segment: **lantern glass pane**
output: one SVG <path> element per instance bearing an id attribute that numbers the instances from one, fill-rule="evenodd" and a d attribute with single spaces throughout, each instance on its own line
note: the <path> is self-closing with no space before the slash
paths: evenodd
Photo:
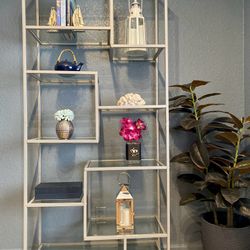
<path id="1" fill-rule="evenodd" d="M 137 27 L 137 25 L 136 18 L 131 18 L 131 29 L 136 29 Z"/>

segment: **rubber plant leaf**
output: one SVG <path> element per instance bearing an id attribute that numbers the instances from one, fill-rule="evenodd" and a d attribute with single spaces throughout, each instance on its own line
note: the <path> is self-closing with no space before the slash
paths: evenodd
<path id="1" fill-rule="evenodd" d="M 186 95 L 180 95 L 176 96 L 169 98 L 169 101 L 176 101 L 174 100 L 178 99 L 182 97 L 186 97 Z"/>
<path id="2" fill-rule="evenodd" d="M 198 106 L 197 109 L 199 111 L 204 110 L 202 109 L 212 106 L 214 106 L 225 105 L 221 103 L 209 103 L 207 104 L 203 104 Z"/>
<path id="3" fill-rule="evenodd" d="M 211 172 L 207 174 L 205 180 L 206 182 L 215 184 L 226 188 L 227 186 L 227 181 L 222 174 L 221 174 L 217 172 Z"/>
<path id="4" fill-rule="evenodd" d="M 190 100 L 191 100 L 190 97 L 186 96 L 182 96 L 180 97 L 174 101 L 172 103 L 170 106 L 171 107 L 177 107 L 185 103 Z"/>
<path id="5" fill-rule="evenodd" d="M 228 142 L 234 145 L 235 147 L 238 141 L 238 137 L 236 133 L 232 132 L 221 132 L 217 134 L 216 133 L 215 138 L 216 138 L 224 142 L 225 142 L 229 143 Z"/>
<path id="6" fill-rule="evenodd" d="M 214 96 L 221 95 L 221 93 L 212 93 L 204 95 L 197 99 L 200 100 Z"/>
<path id="7" fill-rule="evenodd" d="M 238 201 L 240 199 L 241 195 L 240 190 L 235 188 L 233 189 L 221 189 L 221 194 L 226 201 L 230 204 L 232 205 Z"/>
<path id="8" fill-rule="evenodd" d="M 185 153 L 181 153 L 175 156 L 171 159 L 171 162 L 186 163 L 192 163 L 192 162 L 191 160 L 188 152 L 183 152 Z"/>
<path id="9" fill-rule="evenodd" d="M 191 84 L 190 82 L 190 86 L 192 89 L 193 90 L 197 87 L 206 85 L 210 82 L 209 81 L 195 80 L 193 80 Z"/>
<path id="10" fill-rule="evenodd" d="M 206 198 L 203 194 L 197 193 L 190 193 L 192 194 L 188 194 L 187 196 L 181 198 L 180 203 L 181 206 L 185 205 L 192 202 L 199 200 L 206 199 Z"/>
<path id="11" fill-rule="evenodd" d="M 187 117 L 183 119 L 180 123 L 180 124 L 185 130 L 189 130 L 196 127 L 199 123 L 199 121 L 194 118 L 190 116 L 187 116 Z"/>
<path id="12" fill-rule="evenodd" d="M 184 182 L 194 184 L 194 183 L 199 181 L 203 181 L 203 178 L 198 175 L 194 174 L 189 173 L 185 174 L 182 174 L 178 176 L 178 179 Z"/>
<path id="13" fill-rule="evenodd" d="M 220 208 L 227 208 L 228 207 L 225 200 L 223 198 L 220 192 L 215 196 L 215 202 L 217 207 Z"/>
<path id="14" fill-rule="evenodd" d="M 191 146 L 190 151 L 190 155 L 191 159 L 196 166 L 200 169 L 204 169 L 208 168 L 209 164 L 209 155 L 206 146 L 202 143 L 195 143 Z"/>
<path id="15" fill-rule="evenodd" d="M 188 109 L 190 108 L 185 108 L 181 107 L 183 108 L 171 108 L 169 111 L 169 112 L 174 113 L 192 113 L 192 110 Z"/>
<path id="16" fill-rule="evenodd" d="M 187 92 L 191 92 L 189 88 L 190 87 L 186 85 L 182 85 L 176 84 L 178 85 L 172 85 L 168 87 L 173 87 L 180 88 L 184 91 Z"/>
<path id="17" fill-rule="evenodd" d="M 229 114 L 232 119 L 234 125 L 239 129 L 243 128 L 243 123 L 239 120 L 241 119 L 239 119 L 235 116 L 229 112 L 225 112 L 228 114 Z"/>

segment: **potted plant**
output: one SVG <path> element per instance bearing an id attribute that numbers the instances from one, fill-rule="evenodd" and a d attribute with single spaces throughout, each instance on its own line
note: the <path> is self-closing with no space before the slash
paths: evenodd
<path id="1" fill-rule="evenodd" d="M 58 121 L 56 125 L 56 133 L 59 139 L 65 139 L 63 140 L 70 139 L 73 133 L 74 129 L 72 121 L 73 121 L 74 117 L 74 112 L 69 109 L 64 109 L 62 110 L 58 110 L 54 115 L 55 119 Z"/>
<path id="2" fill-rule="evenodd" d="M 195 139 L 188 152 L 181 153 L 173 157 L 171 161 L 187 166 L 188 171 L 179 175 L 177 179 L 192 184 L 196 191 L 181 198 L 180 205 L 183 205 L 200 200 L 204 205 L 204 214 L 202 214 L 202 239 L 205 250 L 215 250 L 219 249 L 236 250 L 250 250 L 250 245 L 249 237 L 250 233 L 250 217 L 249 201 L 246 190 L 249 186 L 250 162 L 250 153 L 245 150 L 243 144 L 246 138 L 249 137 L 248 132 L 250 128 L 250 117 L 240 119 L 228 112 L 224 112 L 219 110 L 210 111 L 206 111 L 206 107 L 211 107 L 220 104 L 216 103 L 203 103 L 209 97 L 220 95 L 220 93 L 211 93 L 198 97 L 196 91 L 196 87 L 205 86 L 209 82 L 196 80 L 191 83 L 182 85 L 174 85 L 170 87 L 180 88 L 184 93 L 170 99 L 170 112 L 179 112 L 186 115 L 181 119 L 179 129 L 195 133 Z"/>
<path id="3" fill-rule="evenodd" d="M 129 160 L 140 160 L 141 158 L 141 144 L 139 140 L 142 138 L 142 130 L 146 130 L 146 126 L 144 122 L 140 118 L 135 121 L 134 121 L 130 118 L 123 118 L 119 121 L 121 125 L 119 133 L 123 138 L 126 142 L 126 159 Z"/>

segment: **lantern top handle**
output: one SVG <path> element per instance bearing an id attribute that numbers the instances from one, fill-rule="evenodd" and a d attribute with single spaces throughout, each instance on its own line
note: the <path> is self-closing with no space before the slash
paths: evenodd
<path id="1" fill-rule="evenodd" d="M 129 186 L 130 184 L 130 175 L 126 172 L 121 172 L 118 177 L 118 181 L 120 186 L 122 185 Z M 122 177 L 125 177 L 123 180 Z"/>
<path id="2" fill-rule="evenodd" d="M 142 10 L 143 8 L 143 0 L 140 0 L 140 4 L 138 1 L 139 0 L 133 0 L 132 4 L 131 1 L 132 0 L 128 0 L 128 8 L 129 10 L 131 6 L 135 4 L 142 6 L 141 7 Z"/>

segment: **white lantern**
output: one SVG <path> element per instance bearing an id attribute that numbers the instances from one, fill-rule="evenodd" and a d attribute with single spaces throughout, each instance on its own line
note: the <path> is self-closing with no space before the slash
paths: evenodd
<path id="1" fill-rule="evenodd" d="M 116 198 L 116 224 L 117 232 L 120 233 L 133 233 L 134 227 L 134 203 L 133 198 L 128 188 L 129 184 L 121 184 L 120 182 L 120 190 Z M 128 175 L 127 173 L 122 173 L 120 174 L 124 174 Z"/>
<path id="2" fill-rule="evenodd" d="M 130 4 L 130 0 L 128 2 L 130 10 L 129 11 L 129 15 L 126 20 L 126 26 L 125 24 L 126 30 L 125 29 L 126 35 L 126 43 L 131 46 L 136 45 L 140 45 L 145 46 L 146 44 L 145 26 L 145 22 L 144 18 L 142 14 L 142 8 L 143 0 L 141 0 L 141 4 L 136 0 L 135 0 L 131 3 Z M 146 48 L 129 48 L 127 51 L 127 55 L 130 56 L 145 56 L 146 54 Z"/>

